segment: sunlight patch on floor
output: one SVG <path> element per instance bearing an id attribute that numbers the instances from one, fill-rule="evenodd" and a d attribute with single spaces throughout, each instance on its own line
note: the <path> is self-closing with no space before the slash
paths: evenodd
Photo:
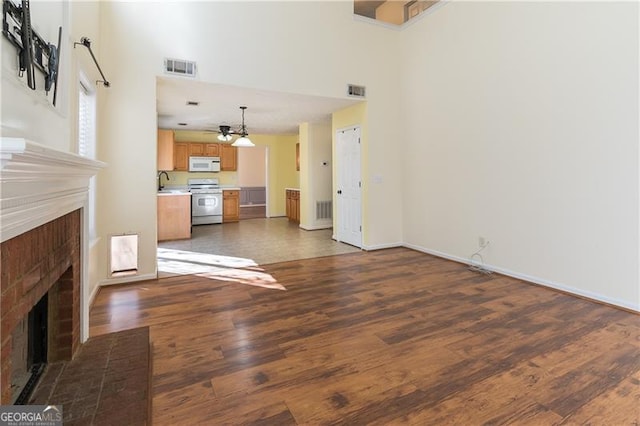
<path id="1" fill-rule="evenodd" d="M 166 275 L 196 275 L 217 280 L 240 283 L 241 284 L 281 290 L 287 289 L 278 283 L 274 277 L 267 273 L 254 261 L 250 259 L 194 252 L 163 248 L 158 248 L 158 270 L 159 276 Z"/>

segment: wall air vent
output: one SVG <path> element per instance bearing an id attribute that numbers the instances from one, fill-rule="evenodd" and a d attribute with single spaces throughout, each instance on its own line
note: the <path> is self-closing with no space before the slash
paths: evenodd
<path id="1" fill-rule="evenodd" d="M 332 199 L 327 201 L 316 201 L 316 219 L 332 219 Z"/>
<path id="2" fill-rule="evenodd" d="M 192 61 L 165 58 L 164 63 L 164 69 L 165 73 L 190 77 L 195 77 L 196 73 L 196 63 Z"/>
<path id="3" fill-rule="evenodd" d="M 347 93 L 349 96 L 365 98 L 365 91 L 366 90 L 365 86 L 361 86 L 350 84 L 349 83 Z"/>

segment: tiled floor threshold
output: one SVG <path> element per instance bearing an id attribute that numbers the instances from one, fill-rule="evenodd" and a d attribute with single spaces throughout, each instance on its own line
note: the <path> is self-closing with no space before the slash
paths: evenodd
<path id="1" fill-rule="evenodd" d="M 63 425 L 141 425 L 148 424 L 150 420 L 150 396 L 151 356 L 148 326 L 92 337 L 82 346 L 74 359 L 68 362 L 50 364 L 34 392 L 29 404 L 42 405 L 63 405 Z"/>

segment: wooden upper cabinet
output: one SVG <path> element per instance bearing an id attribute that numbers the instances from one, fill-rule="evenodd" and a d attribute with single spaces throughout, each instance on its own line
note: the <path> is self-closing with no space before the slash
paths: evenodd
<path id="1" fill-rule="evenodd" d="M 220 156 L 220 145 L 217 143 L 206 143 L 204 149 L 204 154 L 205 156 L 218 157 Z"/>
<path id="2" fill-rule="evenodd" d="M 158 130 L 158 170 L 163 170 L 188 171 L 189 160 L 189 156 L 222 157 L 220 144 L 216 143 L 182 142 L 174 142 L 173 131 Z M 227 153 L 227 168 L 224 167 L 225 163 L 221 158 L 221 170 L 237 170 L 236 159 L 236 148 L 232 146 L 233 150 Z M 169 136 L 164 132 L 170 132 L 171 142 L 170 147 L 164 147 L 168 144 Z M 165 159 L 170 151 L 170 162 Z"/>
<path id="3" fill-rule="evenodd" d="M 174 130 L 158 129 L 157 134 L 157 170 L 164 171 L 170 171 L 174 170 Z"/>
<path id="4" fill-rule="evenodd" d="M 220 144 L 220 153 L 221 167 L 221 171 L 237 171 L 237 148 L 229 144 Z"/>
<path id="5" fill-rule="evenodd" d="M 189 156 L 204 156 L 205 154 L 205 144 L 203 143 L 196 143 L 190 142 L 189 144 L 188 142 L 189 148 L 188 147 L 189 152 Z"/>
<path id="6" fill-rule="evenodd" d="M 189 142 L 189 156 L 195 156 L 216 157 L 220 156 L 219 151 L 220 153 L 219 144 L 217 143 L 203 143 Z"/>
<path id="7" fill-rule="evenodd" d="M 174 145 L 174 159 L 173 170 L 180 171 L 188 171 L 189 159 L 189 144 L 184 142 L 176 142 Z"/>

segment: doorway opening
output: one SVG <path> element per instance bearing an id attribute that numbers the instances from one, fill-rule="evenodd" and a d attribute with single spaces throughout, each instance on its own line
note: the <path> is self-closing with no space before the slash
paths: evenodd
<path id="1" fill-rule="evenodd" d="M 240 189 L 240 220 L 269 217 L 268 202 L 268 162 L 269 146 L 257 146 L 249 148 L 238 148 L 238 163 L 237 178 Z"/>

